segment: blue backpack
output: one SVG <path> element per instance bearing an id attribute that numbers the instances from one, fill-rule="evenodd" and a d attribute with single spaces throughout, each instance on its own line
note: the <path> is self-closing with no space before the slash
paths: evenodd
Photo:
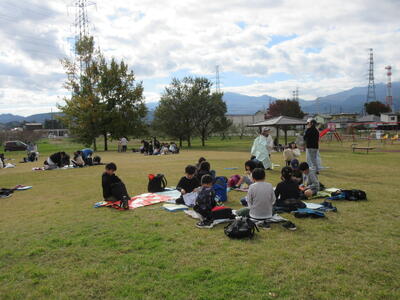
<path id="1" fill-rule="evenodd" d="M 228 200 L 227 197 L 227 187 L 228 179 L 225 177 L 216 177 L 215 180 L 213 187 L 214 190 L 216 195 L 215 200 L 218 202 L 225 202 Z"/>

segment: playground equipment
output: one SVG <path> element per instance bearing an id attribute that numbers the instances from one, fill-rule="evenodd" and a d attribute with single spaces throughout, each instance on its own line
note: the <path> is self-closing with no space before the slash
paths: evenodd
<path id="1" fill-rule="evenodd" d="M 327 128 L 320 132 L 320 139 L 324 137 L 327 133 L 331 133 L 335 137 L 338 142 L 342 142 L 343 141 L 341 135 L 336 131 L 336 127 L 335 124 L 329 123 Z"/>

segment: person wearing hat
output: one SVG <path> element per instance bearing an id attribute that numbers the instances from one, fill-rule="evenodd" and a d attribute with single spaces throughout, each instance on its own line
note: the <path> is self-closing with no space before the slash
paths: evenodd
<path id="1" fill-rule="evenodd" d="M 304 138 L 306 149 L 306 155 L 307 161 L 311 169 L 312 168 L 318 175 L 320 168 L 318 161 L 319 139 L 319 132 L 317 128 L 316 127 L 317 123 L 313 118 L 312 120 L 311 118 L 307 120 L 307 130 L 305 131 Z"/>
<path id="2" fill-rule="evenodd" d="M 270 152 L 272 151 L 273 147 L 273 141 L 272 136 L 268 133 L 270 133 L 270 129 L 264 127 L 260 135 L 254 140 L 253 145 L 251 150 L 251 154 L 256 160 L 260 161 L 263 165 L 265 169 L 271 169 L 272 165 L 270 158 Z"/>

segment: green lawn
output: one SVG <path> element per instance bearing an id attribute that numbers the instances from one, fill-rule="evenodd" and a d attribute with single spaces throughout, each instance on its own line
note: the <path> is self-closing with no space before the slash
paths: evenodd
<path id="1" fill-rule="evenodd" d="M 327 219 L 297 219 L 287 214 L 282 215 L 297 223 L 298 231 L 291 232 L 274 225 L 270 231 L 260 231 L 253 240 L 229 240 L 223 233 L 222 224 L 210 230 L 195 228 L 195 221 L 181 213 L 167 213 L 157 205 L 126 212 L 102 208 L 94 209 L 92 204 L 101 199 L 100 177 L 104 167 L 32 172 L 31 168 L 39 164 L 18 164 L 16 168 L 0 170 L 1 187 L 11 187 L 17 184 L 34 185 L 32 190 L 15 193 L 10 199 L 0 199 L 0 299 L 399 299 L 400 249 L 398 185 L 400 164 L 399 153 L 394 152 L 350 153 L 350 142 L 343 145 L 333 142 L 322 145 L 323 164 L 330 167 L 321 174 L 320 179 L 327 186 L 367 190 L 369 202 L 335 202 L 339 213 L 328 213 Z M 227 176 L 242 171 L 244 161 L 249 158 L 250 139 L 233 139 L 222 142 L 218 139 L 211 139 L 207 148 L 202 149 L 196 140 L 194 150 L 183 150 L 179 156 L 145 157 L 139 154 L 109 152 L 100 154 L 104 161 L 114 161 L 118 166 L 118 174 L 127 184 L 129 192 L 133 195 L 146 192 L 148 173 L 165 173 L 171 185 L 175 185 L 187 164 L 195 162 L 199 156 L 206 156 L 218 174 Z M 52 142 L 39 144 L 42 162 L 48 153 L 63 149 L 71 152 L 79 146 L 71 142 Z M 242 193 L 230 192 L 228 206 L 238 208 Z M 275 185 L 279 180 L 279 170 L 275 169 L 266 176 Z M 383 145 L 373 142 L 380 148 L 387 150 L 400 150 L 400 145 Z M 283 165 L 281 154 L 273 154 L 273 162 Z M 12 153 L 17 163 L 24 153 Z M 226 171 L 225 167 L 240 167 L 239 171 Z"/>

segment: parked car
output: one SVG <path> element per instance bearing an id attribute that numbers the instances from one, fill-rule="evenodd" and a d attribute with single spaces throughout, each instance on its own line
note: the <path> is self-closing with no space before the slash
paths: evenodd
<path id="1" fill-rule="evenodd" d="M 4 143 L 4 151 L 26 151 L 28 146 L 24 143 L 20 141 L 8 141 Z"/>

